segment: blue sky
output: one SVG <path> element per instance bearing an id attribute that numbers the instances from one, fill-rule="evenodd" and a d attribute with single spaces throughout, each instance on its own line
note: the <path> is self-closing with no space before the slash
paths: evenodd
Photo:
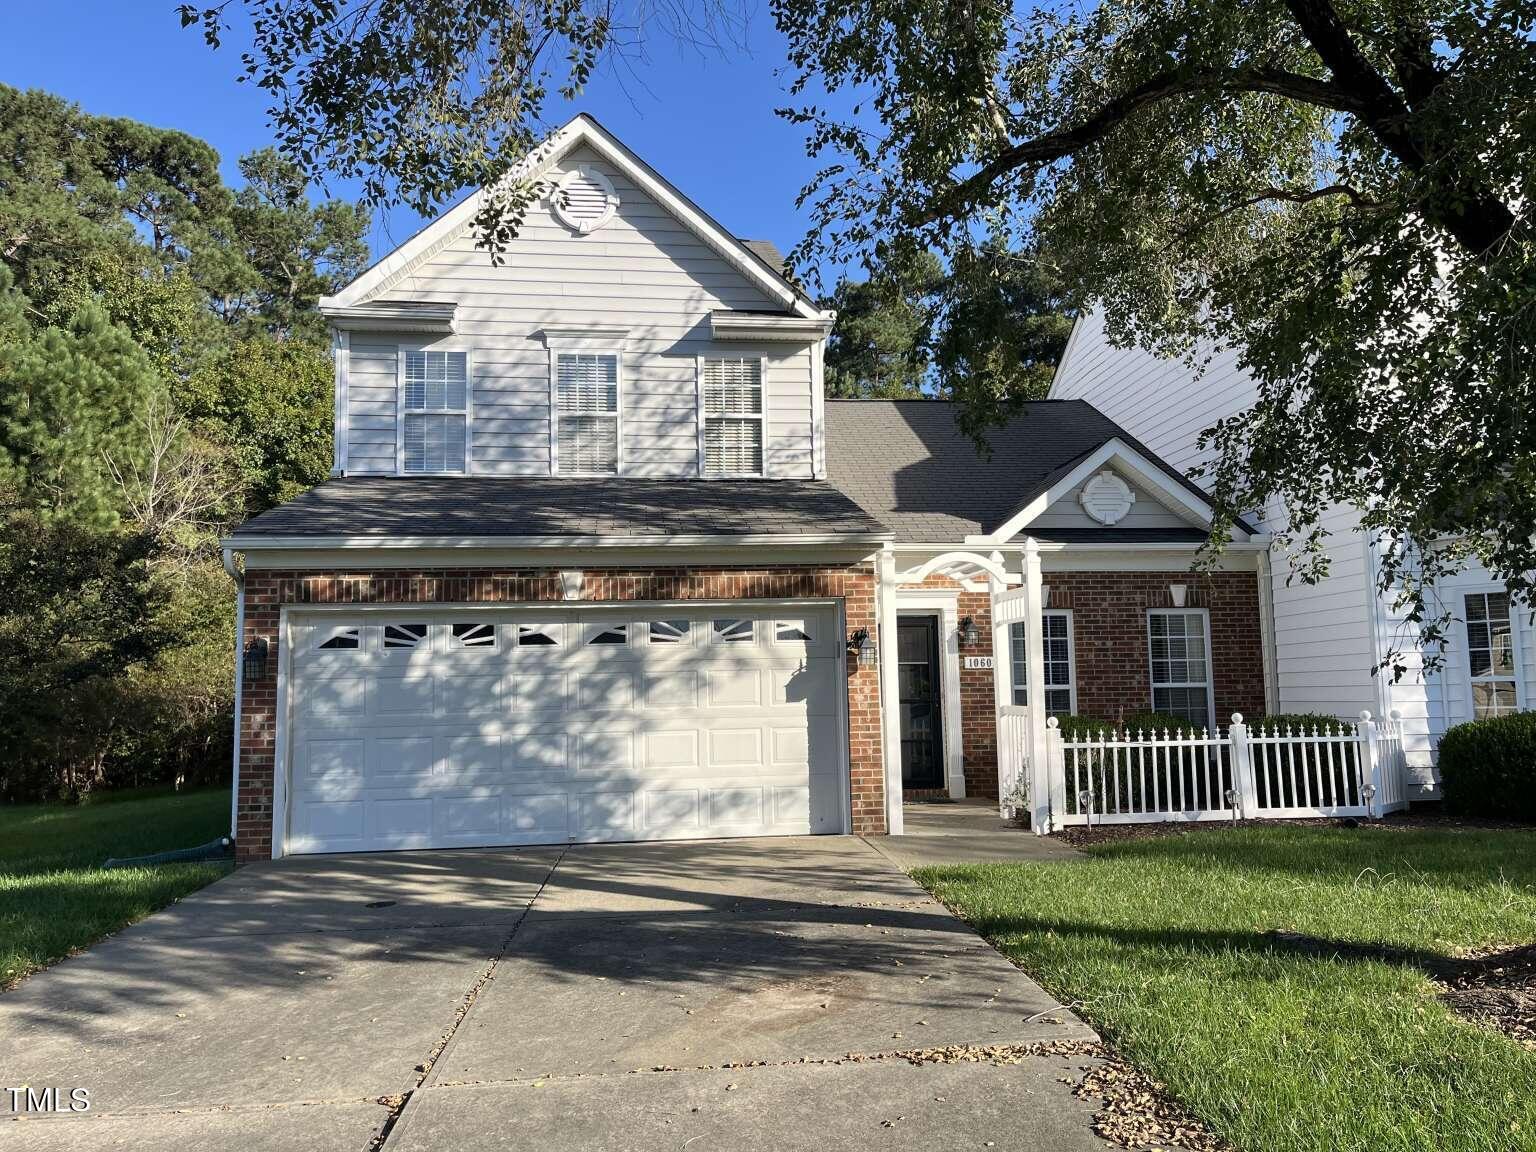
<path id="1" fill-rule="evenodd" d="M 738 235 L 770 239 L 786 250 L 804 235 L 808 219 L 794 208 L 795 197 L 815 167 L 804 153 L 801 131 L 773 116 L 774 107 L 789 102 L 784 91 L 782 44 L 764 5 L 754 13 L 743 51 L 724 59 L 655 38 L 648 60 L 622 79 L 606 72 L 579 101 L 565 108 L 556 97 L 548 109 L 555 120 L 586 109 L 688 195 Z M 237 156 L 270 142 L 261 92 L 237 81 L 240 43 L 232 36 L 218 53 L 207 49 L 198 29 L 181 29 L 173 0 L 83 0 L 67 6 L 13 5 L 5 16 L 6 35 L 0 38 L 0 81 L 20 88 L 40 87 L 76 102 L 90 113 L 129 117 L 202 137 L 219 150 L 228 182 L 238 185 Z M 400 208 L 376 222 L 371 239 L 376 256 L 410 235 L 420 223 L 413 213 Z M 346 185 L 334 185 L 334 194 L 350 194 Z"/>

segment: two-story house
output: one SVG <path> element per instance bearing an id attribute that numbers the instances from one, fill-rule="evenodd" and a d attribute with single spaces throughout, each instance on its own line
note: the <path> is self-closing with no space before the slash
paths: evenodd
<path id="1" fill-rule="evenodd" d="M 1267 679 L 1272 710 L 1353 716 L 1362 711 L 1399 714 L 1412 798 L 1434 798 L 1438 787 L 1433 761 L 1439 738 L 1450 725 L 1527 708 L 1536 690 L 1536 647 L 1528 639 L 1528 623 L 1501 583 L 1475 562 L 1433 589 L 1434 602 L 1453 617 L 1453 626 L 1436 667 L 1426 669 L 1417 626 L 1404 619 L 1394 597 L 1379 590 L 1379 546 L 1359 529 L 1359 509 L 1337 503 L 1321 517 L 1331 564 L 1327 575 L 1313 584 L 1294 579 L 1286 557 L 1274 557 L 1265 594 L 1271 605 Z M 1116 348 L 1105 336 L 1102 313 L 1090 312 L 1077 322 L 1052 385 L 1052 399 L 1086 401 L 1131 431 L 1171 465 L 1190 473 L 1210 460 L 1210 449 L 1200 446 L 1200 433 L 1220 419 L 1238 415 L 1257 401 L 1257 383 L 1242 369 L 1236 349 L 1211 349 L 1204 373 L 1135 348 Z M 1384 667 L 1390 660 L 1404 666 L 1406 674 L 1396 680 Z"/>
<path id="2" fill-rule="evenodd" d="M 904 795 L 1007 796 L 1017 777 L 1020 749 L 998 750 L 999 732 L 1043 739 L 1045 712 L 1116 715 L 1154 707 L 1200 728 L 1264 708 L 1265 538 L 1242 532 L 1219 571 L 1192 577 L 1188 559 L 1208 532 L 1210 509 L 1198 487 L 1087 402 L 1040 402 L 994 436 L 983 459 L 941 402 L 837 402 L 823 398 L 823 347 L 832 319 L 783 276 L 772 247 L 735 237 L 587 116 L 576 117 L 514 175 L 544 188 L 500 261 L 475 245 L 476 194 L 321 304 L 335 337 L 335 475 L 298 499 L 246 522 L 226 542 L 226 563 L 240 577 L 235 828 L 241 859 L 305 852 L 900 830 Z"/>

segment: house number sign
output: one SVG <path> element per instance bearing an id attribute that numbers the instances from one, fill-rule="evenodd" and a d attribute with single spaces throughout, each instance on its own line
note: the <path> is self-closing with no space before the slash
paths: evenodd
<path id="1" fill-rule="evenodd" d="M 994 656 L 964 656 L 963 661 L 963 668 L 989 670 L 994 668 Z"/>

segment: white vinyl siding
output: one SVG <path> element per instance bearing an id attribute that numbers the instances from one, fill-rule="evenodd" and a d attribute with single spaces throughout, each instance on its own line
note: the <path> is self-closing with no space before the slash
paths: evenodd
<path id="1" fill-rule="evenodd" d="M 1075 713 L 1075 694 L 1074 659 L 1070 613 L 1062 610 L 1048 610 L 1043 613 L 1044 678 L 1047 715 L 1064 716 Z M 1010 624 L 1012 704 L 1027 707 L 1027 640 L 1024 621 Z"/>
<path id="2" fill-rule="evenodd" d="M 1391 707 L 1402 710 L 1409 763 L 1425 784 L 1431 783 L 1430 742 L 1444 727 L 1437 698 L 1466 691 L 1464 674 L 1426 694 L 1425 680 L 1413 653 L 1409 675 L 1399 682 L 1374 672 L 1386 651 L 1404 646 L 1409 626 L 1393 617 L 1387 601 L 1376 591 L 1369 549 L 1358 531 L 1359 512 L 1343 504 L 1325 508 L 1319 520 L 1330 561 L 1329 572 L 1314 584 L 1293 578 L 1287 554 L 1277 549 L 1272 556 L 1269 586 L 1260 591 L 1273 602 L 1274 706 L 1284 712 L 1315 712 L 1355 719 L 1366 709 L 1378 716 Z M 1094 309 L 1078 321 L 1049 393 L 1053 400 L 1085 400 L 1173 466 L 1187 473 L 1210 459 L 1210 450 L 1199 445 L 1201 431 L 1222 419 L 1237 417 L 1257 400 L 1257 384 L 1242 368 L 1237 350 L 1202 347 L 1199 373 L 1181 360 L 1159 358 L 1139 348 L 1115 348 L 1108 342 L 1102 311 Z M 1278 508 L 1269 508 L 1257 519 L 1260 530 L 1280 528 Z"/>
<path id="3" fill-rule="evenodd" d="M 1148 617 L 1149 647 L 1153 711 L 1178 717 L 1197 727 L 1214 727 L 1212 704 L 1208 618 L 1204 610 L 1150 610 Z"/>
<path id="4" fill-rule="evenodd" d="M 700 375 L 700 417 L 702 424 L 700 466 L 703 475 L 716 477 L 739 476 L 758 476 L 764 474 L 764 363 L 759 357 L 707 357 L 702 360 Z"/>
<path id="5" fill-rule="evenodd" d="M 379 292 L 379 301 L 429 300 L 458 302 L 454 346 L 472 348 L 472 405 L 468 469 L 478 475 L 550 475 L 553 421 L 550 354 L 542 335 L 548 329 L 618 328 L 629 332 L 621 368 L 622 474 L 635 477 L 686 478 L 699 476 L 698 357 L 755 355 L 764 361 L 765 470 L 776 478 L 812 478 L 814 352 L 809 345 L 772 342 L 718 343 L 710 337 L 709 314 L 715 311 L 777 311 L 780 305 L 593 150 L 581 147 L 560 163 L 550 178 L 585 164 L 602 169 L 620 199 L 616 216 L 589 235 L 579 235 L 555 217 L 545 202 L 534 203 L 500 265 L 493 265 L 470 228 Z M 353 332 L 350 364 L 348 461 L 354 475 L 396 471 L 395 344 L 427 343 L 408 335 Z M 376 371 L 387 372 L 382 395 L 372 387 Z"/>
<path id="6" fill-rule="evenodd" d="M 556 372 L 556 471 L 560 474 L 614 474 L 619 471 L 620 447 L 620 367 L 618 353 L 583 353 L 557 352 L 555 356 Z"/>
<path id="7" fill-rule="evenodd" d="M 469 389 L 467 352 L 402 349 L 400 355 L 400 410 L 402 425 L 399 461 L 400 470 L 409 473 L 449 473 L 466 471 L 468 451 Z"/>

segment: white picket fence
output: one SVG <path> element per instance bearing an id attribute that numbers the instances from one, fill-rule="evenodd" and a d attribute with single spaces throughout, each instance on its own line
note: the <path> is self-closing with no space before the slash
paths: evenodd
<path id="1" fill-rule="evenodd" d="M 1103 731 L 1066 740 L 1055 717 L 1047 720 L 1046 752 L 1053 824 L 1079 825 L 1258 818 L 1372 817 L 1406 806 L 1400 714 L 1378 724 L 1366 711 L 1355 724 L 1345 721 L 1301 728 L 1250 726 L 1236 713 L 1228 730 Z"/>

